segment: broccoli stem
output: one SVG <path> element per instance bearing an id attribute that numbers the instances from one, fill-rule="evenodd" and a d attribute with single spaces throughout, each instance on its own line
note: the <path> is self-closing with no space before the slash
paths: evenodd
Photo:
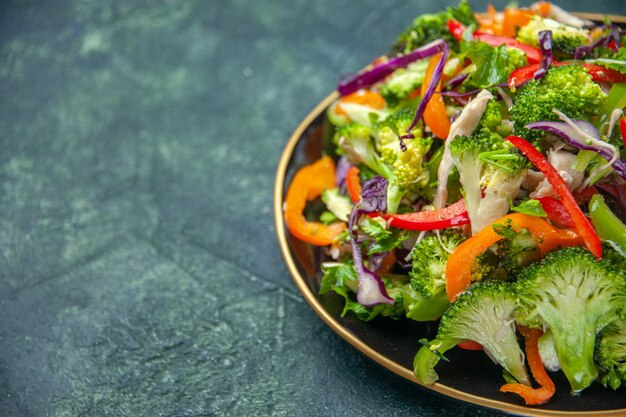
<path id="1" fill-rule="evenodd" d="M 424 346 L 419 350 L 414 359 L 413 365 L 414 369 L 414 373 L 417 379 L 421 384 L 428 385 L 432 384 L 438 380 L 438 375 L 434 369 L 437 364 L 441 360 L 444 353 L 462 341 L 458 339 L 445 339 L 443 340 L 435 339 L 428 346 Z"/>
<path id="2" fill-rule="evenodd" d="M 584 331 L 580 331 L 580 323 L 564 317 L 559 330 L 553 332 L 554 342 L 558 357 L 561 367 L 571 386 L 573 395 L 577 394 L 590 385 L 597 377 L 599 372 L 593 361 L 596 337 L 596 329 L 594 324 L 585 324 Z"/>

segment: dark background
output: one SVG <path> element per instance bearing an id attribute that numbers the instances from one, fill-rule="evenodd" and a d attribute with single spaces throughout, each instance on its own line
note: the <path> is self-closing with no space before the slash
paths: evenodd
<path id="1" fill-rule="evenodd" d="M 0 415 L 5 416 L 419 416 L 491 416 L 495 414 L 434 395 L 396 377 L 360 354 L 324 325 L 299 294 L 284 265 L 275 238 L 272 209 L 274 177 L 279 156 L 291 132 L 316 103 L 332 91 L 341 75 L 357 70 L 382 52 L 416 15 L 454 5 L 456 1 L 241 0 L 97 1 L 56 1 L 0 1 Z M 623 1 L 567 1 L 567 9 L 625 14 Z M 487 2 L 471 1 L 481 11 Z M 501 9 L 507 1 L 494 2 Z"/>

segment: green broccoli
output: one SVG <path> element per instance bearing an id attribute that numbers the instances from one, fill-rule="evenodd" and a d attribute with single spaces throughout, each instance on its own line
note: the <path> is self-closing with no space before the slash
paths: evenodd
<path id="1" fill-rule="evenodd" d="M 523 137 L 537 145 L 546 132 L 527 129 L 523 126 L 532 122 L 549 120 L 558 122 L 559 116 L 552 111 L 557 109 L 572 119 L 579 120 L 589 120 L 599 112 L 607 96 L 598 84 L 593 82 L 586 69 L 579 65 L 567 65 L 551 68 L 540 80 L 533 80 L 522 87 L 511 109 L 511 118 L 514 123 L 515 134 Z"/>
<path id="2" fill-rule="evenodd" d="M 456 8 L 449 8 L 445 11 L 438 14 L 428 14 L 417 17 L 409 28 L 398 37 L 394 43 L 392 49 L 392 54 L 404 54 L 435 40 L 442 39 L 446 41 L 454 51 L 458 49 L 459 43 L 451 34 L 447 28 L 446 24 L 449 19 L 454 19 L 468 26 L 477 24 L 474 14 L 467 0 L 462 0 Z"/>
<path id="3" fill-rule="evenodd" d="M 398 106 L 400 102 L 405 100 L 423 83 L 428 65 L 429 59 L 412 62 L 408 67 L 399 69 L 394 72 L 378 86 L 378 90 L 385 100 L 388 107 L 393 108 Z"/>
<path id="4" fill-rule="evenodd" d="M 362 163 L 379 175 L 387 179 L 389 183 L 387 191 L 387 212 L 392 213 L 397 211 L 401 199 L 408 193 L 419 193 L 429 185 L 429 171 L 425 164 L 424 159 L 429 150 L 433 140 L 427 137 L 423 138 L 419 128 L 412 129 L 415 139 L 406 139 L 406 145 L 407 149 L 403 151 L 400 147 L 399 136 L 405 133 L 413 119 L 413 113 L 409 110 L 401 110 L 376 123 L 371 128 L 361 124 L 353 123 L 337 127 L 333 141 L 338 147 L 338 154 L 346 154 L 353 164 Z M 376 140 L 372 140 L 372 134 Z"/>
<path id="5" fill-rule="evenodd" d="M 414 111 L 408 109 L 399 111 L 374 124 L 372 128 L 372 134 L 375 139 L 376 148 L 379 152 L 383 161 L 393 167 L 394 179 L 392 183 L 408 190 L 418 190 L 423 188 L 428 184 L 429 173 L 425 166 L 425 157 L 432 144 L 432 138 L 422 136 L 422 131 L 418 126 L 411 131 L 415 138 L 405 140 L 406 150 L 401 150 L 399 136 L 406 134 L 406 130 L 412 122 L 414 117 Z"/>
<path id="6" fill-rule="evenodd" d="M 502 281 L 485 281 L 473 285 L 457 299 L 443 315 L 439 327 L 437 337 L 419 350 L 414 359 L 414 372 L 418 381 L 424 384 L 431 384 L 439 378 L 434 369 L 442 356 L 445 352 L 459 343 L 466 340 L 472 340 L 482 345 L 487 354 L 503 367 L 507 373 L 521 383 L 531 385 L 524 363 L 524 355 L 518 343 L 513 319 L 516 306 L 516 296 L 510 284 Z"/>
<path id="7" fill-rule="evenodd" d="M 598 375 L 598 370 L 593 360 L 596 336 L 604 326 L 617 318 L 626 302 L 626 278 L 622 271 L 618 271 L 606 261 L 596 259 L 590 252 L 578 247 L 572 247 L 551 252 L 541 261 L 532 264 L 521 272 L 514 286 L 519 300 L 519 306 L 516 316 L 518 322 L 531 328 L 550 329 L 559 361 L 574 393 L 578 393 L 590 385 Z"/>
<path id="8" fill-rule="evenodd" d="M 601 332 L 598 337 L 595 354 L 595 359 L 602 374 L 601 379 L 602 384 L 606 387 L 610 387 L 615 390 L 619 388 L 622 384 L 626 383 L 626 319 L 619 319 L 606 326 Z"/>
<path id="9" fill-rule="evenodd" d="M 411 253 L 412 264 L 412 268 L 409 274 L 411 281 L 411 287 L 425 298 L 430 298 L 442 292 L 445 292 L 445 270 L 448 257 L 465 238 L 459 230 L 451 229 L 447 229 L 440 233 L 439 239 L 435 234 L 428 235 L 415 245 Z"/>
<path id="10" fill-rule="evenodd" d="M 520 42 L 537 47 L 539 46 L 538 35 L 540 31 L 548 30 L 552 31 L 553 49 L 554 53 L 560 58 L 572 58 L 577 47 L 581 45 L 585 45 L 589 43 L 589 31 L 585 29 L 573 27 L 556 21 L 538 16 L 534 16 L 529 23 L 519 29 L 517 38 Z"/>
<path id="11" fill-rule="evenodd" d="M 379 175 L 388 179 L 392 176 L 392 168 L 385 164 L 381 159 L 376 151 L 374 143 L 371 137 L 371 128 L 354 122 L 337 127 L 333 140 L 338 147 L 337 154 L 345 154 L 352 163 L 357 164 L 362 163 Z"/>
<path id="12" fill-rule="evenodd" d="M 516 196 L 519 191 L 527 166 L 527 162 L 498 132 L 504 133 L 506 126 L 502 121 L 502 116 L 497 114 L 497 108 L 493 105 L 489 105 L 474 132 L 470 137 L 458 136 L 451 141 L 449 148 L 455 164 L 459 173 L 465 196 L 465 199 L 473 235 L 509 211 L 508 199 Z"/>

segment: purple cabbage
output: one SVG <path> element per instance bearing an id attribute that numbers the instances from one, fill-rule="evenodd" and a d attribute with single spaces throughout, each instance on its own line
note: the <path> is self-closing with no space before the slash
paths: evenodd
<path id="1" fill-rule="evenodd" d="M 346 179 L 347 173 L 351 166 L 348 160 L 344 155 L 338 161 L 336 166 L 335 181 L 336 186 L 339 187 L 342 194 L 346 194 Z"/>
<path id="2" fill-rule="evenodd" d="M 542 56 L 539 69 L 535 71 L 533 78 L 537 80 L 543 77 L 548 70 L 553 61 L 552 38 L 552 31 L 548 30 L 544 30 L 539 32 L 539 45 L 541 50 Z"/>
<path id="3" fill-rule="evenodd" d="M 422 97 L 418 106 L 413 120 L 411 124 L 406 130 L 406 134 L 401 136 L 400 139 L 412 139 L 415 137 L 410 133 L 422 117 L 427 104 L 435 92 L 436 87 L 440 82 L 444 67 L 449 54 L 449 47 L 447 43 L 441 40 L 441 51 L 436 51 L 442 53 L 441 57 L 434 70 L 432 76 L 425 92 Z M 401 146 L 403 146 L 403 151 L 405 146 L 403 142 L 401 142 Z"/>
<path id="4" fill-rule="evenodd" d="M 460 74 L 450 79 L 446 86 L 447 90 L 452 90 L 460 85 L 466 80 L 469 75 L 469 73 L 463 73 L 465 74 Z"/>
<path id="5" fill-rule="evenodd" d="M 561 121 L 540 121 L 525 125 L 526 129 L 541 130 L 560 136 L 570 145 L 579 149 L 594 151 L 608 161 L 611 161 L 615 155 L 605 148 L 590 144 L 572 127 L 565 122 Z M 597 140 L 601 140 L 599 133 L 593 125 L 585 121 L 581 121 L 571 120 L 575 125 L 586 134 Z M 615 172 L 619 174 L 621 177 L 626 179 L 626 163 L 622 160 L 618 158 L 611 165 Z"/>
<path id="6" fill-rule="evenodd" d="M 604 36 L 597 39 L 590 45 L 578 46 L 575 51 L 574 55 L 574 59 L 583 59 L 592 55 L 594 49 L 600 47 L 608 47 L 612 40 L 619 49 L 621 46 L 621 36 L 624 32 L 617 26 L 613 24 L 610 26 L 610 30 L 609 34 Z"/>
<path id="7" fill-rule="evenodd" d="M 387 293 L 382 279 L 375 273 L 366 267 L 363 262 L 363 257 L 360 246 L 357 240 L 357 224 L 361 216 L 368 213 L 386 211 L 386 192 L 388 183 L 386 179 L 377 176 L 372 179 L 364 182 L 362 188 L 362 198 L 360 203 L 354 206 L 350 215 L 348 226 L 354 264 L 358 278 L 357 301 L 361 304 L 367 306 L 371 306 L 382 303 L 393 304 L 394 300 L 389 297 Z"/>
<path id="8" fill-rule="evenodd" d="M 340 83 L 337 89 L 340 95 L 343 96 L 359 90 L 359 89 L 368 87 L 380 81 L 396 70 L 407 66 L 414 61 L 428 57 L 447 49 L 447 44 L 444 40 L 439 39 L 412 51 L 404 55 L 393 58 L 385 62 L 375 66 L 371 69 L 364 72 L 360 73 L 349 79 Z"/>
<path id="9" fill-rule="evenodd" d="M 447 91 L 437 92 L 434 94 L 439 94 L 443 96 L 451 97 L 455 98 L 462 97 L 468 97 L 476 94 L 482 90 L 480 89 L 475 89 L 477 90 L 466 91 L 468 92 Z"/>

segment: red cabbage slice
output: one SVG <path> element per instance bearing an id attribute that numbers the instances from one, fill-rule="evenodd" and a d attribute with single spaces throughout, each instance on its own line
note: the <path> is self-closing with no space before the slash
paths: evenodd
<path id="1" fill-rule="evenodd" d="M 552 38 L 552 31 L 548 30 L 544 30 L 539 32 L 539 45 L 541 50 L 542 56 L 540 64 L 540 68 L 534 73 L 534 79 L 537 80 L 543 77 L 548 70 L 553 61 Z"/>
<path id="2" fill-rule="evenodd" d="M 436 87 L 439 83 L 443 74 L 443 70 L 449 54 L 449 47 L 447 43 L 443 41 L 441 41 L 440 51 L 435 51 L 442 53 L 441 57 L 434 70 L 432 76 L 425 92 L 421 99 L 416 111 L 414 118 L 411 124 L 407 129 L 405 135 L 400 136 L 402 146 L 404 151 L 405 146 L 402 139 L 413 139 L 414 135 L 410 133 L 422 117 L 427 104 L 430 100 L 435 91 Z"/>
<path id="3" fill-rule="evenodd" d="M 445 91 L 437 92 L 434 94 L 439 94 L 443 96 L 452 97 L 468 97 L 476 94 L 481 91 L 481 89 L 478 89 L 469 91 L 465 92 L 451 91 Z"/>
<path id="4" fill-rule="evenodd" d="M 343 96 L 359 90 L 359 89 L 368 87 L 383 79 L 397 69 L 406 67 L 411 63 L 417 60 L 429 57 L 443 51 L 447 47 L 447 43 L 443 40 L 439 39 L 414 50 L 404 55 L 393 58 L 381 64 L 375 66 L 371 69 L 361 73 L 339 84 L 337 89 L 340 95 Z"/>
<path id="5" fill-rule="evenodd" d="M 468 73 L 463 73 L 465 74 L 460 74 L 456 76 L 449 80 L 446 86 L 446 89 L 451 90 L 452 90 L 462 84 L 467 78 L 470 74 Z"/>
<path id="6" fill-rule="evenodd" d="M 600 47 L 608 47 L 612 40 L 618 50 L 621 46 L 621 36 L 624 32 L 618 26 L 614 25 L 614 24 L 610 26 L 610 33 L 607 35 L 599 38 L 589 45 L 579 46 L 576 49 L 574 55 L 574 59 L 583 59 L 587 57 L 592 55 L 594 49 Z"/>
<path id="7" fill-rule="evenodd" d="M 626 163 L 605 147 L 601 147 L 591 144 L 578 132 L 573 127 L 562 121 L 541 121 L 528 124 L 525 127 L 529 129 L 542 130 L 560 136 L 570 145 L 582 150 L 590 150 L 595 152 L 611 163 L 612 169 L 622 177 L 626 179 Z M 586 134 L 597 140 L 601 141 L 599 133 L 593 125 L 585 121 L 577 120 L 571 120 L 575 125 Z"/>
<path id="8" fill-rule="evenodd" d="M 361 201 L 354 206 L 350 215 L 348 227 L 353 259 L 358 278 L 357 301 L 364 306 L 371 306 L 382 303 L 393 304 L 394 300 L 389 297 L 386 291 L 383 281 L 379 276 L 364 265 L 361 248 L 357 240 L 357 234 L 356 227 L 361 215 L 374 212 L 386 212 L 386 192 L 388 183 L 386 179 L 377 176 L 372 179 L 364 182 L 362 188 Z"/>
<path id="9" fill-rule="evenodd" d="M 352 166 L 346 157 L 342 156 L 337 162 L 335 179 L 335 183 L 337 187 L 339 187 L 341 192 L 345 195 L 346 189 L 346 179 L 347 173 L 351 166 Z"/>

